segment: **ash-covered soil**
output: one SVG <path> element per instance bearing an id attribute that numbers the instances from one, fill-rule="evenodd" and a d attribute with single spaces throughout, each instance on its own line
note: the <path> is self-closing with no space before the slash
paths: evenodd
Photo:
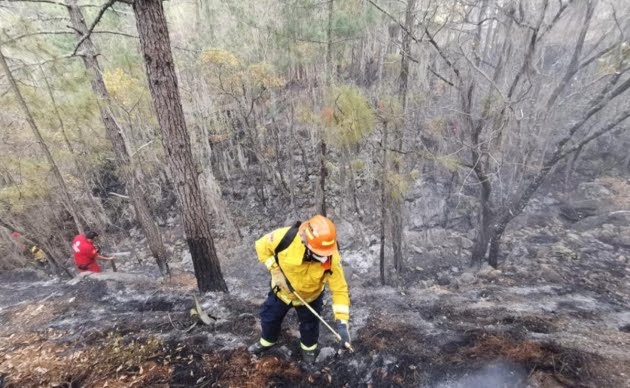
<path id="1" fill-rule="evenodd" d="M 352 302 L 350 331 L 356 353 L 335 355 L 333 336 L 321 326 L 320 353 L 316 366 L 305 366 L 300 359 L 296 314 L 288 314 L 279 346 L 262 357 L 251 356 L 245 349 L 259 337 L 258 309 L 267 294 L 268 276 L 254 256 L 252 241 L 274 225 L 291 224 L 293 220 L 271 220 L 266 211 L 247 215 L 250 226 L 241 230 L 246 237 L 237 242 L 235 234 L 225 229 L 215 240 L 230 294 L 210 293 L 197 295 L 205 311 L 216 319 L 206 326 L 190 315 L 196 284 L 176 217 L 166 220 L 165 237 L 172 255 L 173 277 L 161 280 L 141 241 L 141 235 L 135 228 L 117 248 L 132 253 L 118 261 L 119 272 L 87 277 L 67 283 L 28 270 L 0 274 L 0 387 L 298 387 L 302 386 L 478 388 L 497 387 L 630 387 L 630 212 L 620 210 L 630 203 L 628 184 L 619 189 L 603 180 L 581 184 L 569 200 L 546 195 L 532 200 L 526 212 L 505 233 L 500 268 L 468 266 L 473 236 L 465 218 L 452 216 L 448 226 L 439 227 L 440 202 L 432 187 L 419 185 L 411 191 L 418 200 L 410 203 L 409 214 L 420 214 L 415 204 L 423 208 L 423 220 L 411 223 L 405 234 L 407 249 L 402 275 L 387 270 L 388 285 L 382 286 L 379 280 L 377 236 L 370 230 L 340 217 L 336 219 Z M 326 301 L 324 318 L 332 322 L 330 300 Z M 241 209 L 258 209 L 243 201 Z M 283 215 L 282 208 L 268 213 Z M 461 215 L 472 211 L 462 207 Z"/>
<path id="2" fill-rule="evenodd" d="M 562 276 L 552 283 L 537 275 L 541 264 L 535 261 L 516 265 L 507 263 L 499 270 L 484 267 L 464 270 L 453 276 L 449 285 L 419 286 L 420 280 L 397 288 L 376 286 L 376 280 L 355 271 L 351 278 L 353 354 L 334 355 L 334 338 L 322 327 L 319 362 L 313 366 L 302 365 L 299 355 L 297 321 L 292 312 L 287 318 L 278 348 L 259 358 L 247 353 L 246 346 L 257 340 L 259 332 L 258 310 L 266 291 L 266 274 L 252 262 L 249 270 L 227 265 L 226 276 L 231 292 L 198 295 L 205 311 L 217 319 L 207 326 L 190 317 L 195 281 L 191 273 L 176 267 L 171 281 L 140 275 L 141 269 L 129 265 L 125 273 L 108 273 L 67 283 L 43 278 L 28 272 L 2 274 L 0 305 L 0 387 L 131 387 L 160 386 L 183 387 L 337 386 L 358 387 L 575 387 L 630 386 L 630 346 L 627 272 L 613 276 L 617 281 L 588 288 L 583 283 L 594 270 L 618 266 L 616 258 L 612 263 L 599 262 L 568 266 L 563 260 L 544 262 Z M 328 300 L 325 317 L 332 321 Z M 527 264 L 528 272 L 516 271 Z"/>

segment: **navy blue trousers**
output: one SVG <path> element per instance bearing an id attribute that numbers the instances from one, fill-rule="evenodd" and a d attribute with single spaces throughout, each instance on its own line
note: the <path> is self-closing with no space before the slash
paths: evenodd
<path id="1" fill-rule="evenodd" d="M 273 291 L 270 291 L 266 300 L 261 308 L 260 314 L 262 330 L 262 338 L 272 343 L 276 343 L 280 335 L 282 322 L 287 313 L 291 308 L 295 308 L 298 316 L 301 341 L 304 346 L 310 347 L 318 343 L 319 331 L 319 320 L 306 306 L 299 306 L 287 305 L 275 295 Z M 321 315 L 323 300 L 323 292 L 318 298 L 309 304 L 317 313 Z"/>

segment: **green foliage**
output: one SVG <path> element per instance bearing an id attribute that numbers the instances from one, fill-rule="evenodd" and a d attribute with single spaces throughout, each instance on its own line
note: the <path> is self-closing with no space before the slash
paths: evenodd
<path id="1" fill-rule="evenodd" d="M 390 172 L 387 176 L 388 189 L 390 198 L 398 202 L 402 201 L 409 189 L 410 185 L 409 181 L 406 177 L 401 174 Z"/>
<path id="2" fill-rule="evenodd" d="M 282 3 L 279 13 L 279 18 L 268 25 L 267 29 L 273 32 L 278 52 L 274 57 L 275 63 L 279 69 L 286 70 L 291 67 L 303 66 L 312 64 L 321 63 L 326 59 L 323 53 L 326 49 L 328 35 L 328 2 L 316 0 L 296 0 Z M 376 19 L 378 15 L 376 10 L 361 0 L 334 0 L 331 31 L 333 46 L 333 54 L 341 65 L 347 58 L 343 55 L 336 55 L 343 52 L 347 42 L 360 37 Z"/>
<path id="3" fill-rule="evenodd" d="M 328 129 L 326 133 L 330 143 L 340 145 L 344 147 L 350 146 L 358 143 L 373 130 L 375 123 L 375 114 L 373 110 L 369 105 L 367 100 L 358 88 L 354 86 L 342 86 L 334 89 L 332 98 L 329 106 L 325 107 L 322 112 L 322 119 L 324 124 Z"/>
<path id="4" fill-rule="evenodd" d="M 128 74 L 121 68 L 117 68 L 105 71 L 103 76 L 107 89 L 112 97 L 120 104 L 128 109 L 130 109 L 138 103 L 145 93 L 145 89 L 142 83 L 138 79 L 134 78 Z"/>
<path id="5" fill-rule="evenodd" d="M 275 73 L 270 64 L 262 62 L 246 65 L 236 55 L 229 51 L 220 49 L 210 49 L 203 52 L 200 57 L 200 61 L 205 67 L 208 83 L 220 93 L 237 98 L 242 97 L 255 98 L 262 97 L 267 91 L 279 88 L 284 85 L 284 80 Z"/>
<path id="6" fill-rule="evenodd" d="M 392 96 L 386 95 L 379 99 L 377 106 L 377 110 L 379 118 L 382 121 L 393 127 L 400 127 L 402 124 L 404 119 L 402 109 L 399 98 Z"/>
<path id="7" fill-rule="evenodd" d="M 234 71 L 241 67 L 241 63 L 236 56 L 232 53 L 226 50 L 218 49 L 210 49 L 203 52 L 200 58 L 203 63 L 209 65 L 215 66 L 220 69 L 225 69 L 228 71 Z"/>
<path id="8" fill-rule="evenodd" d="M 49 195 L 50 189 L 47 183 L 47 176 L 50 169 L 41 158 L 21 157 L 5 154 L 0 157 L 0 163 L 6 171 L 10 171 L 16 182 L 12 185 L 0 188 L 0 203 L 8 204 L 11 209 L 15 211 L 20 211 L 31 202 L 45 198 Z"/>
<path id="9" fill-rule="evenodd" d="M 338 0 L 334 2 L 333 21 L 333 30 L 336 37 L 351 37 L 356 36 L 375 20 L 376 14 L 374 7 L 368 6 L 364 6 L 364 1 L 360 0 L 346 0 L 340 1 Z"/>
<path id="10" fill-rule="evenodd" d="M 299 101 L 296 104 L 296 117 L 297 121 L 303 123 L 303 124 L 318 125 L 322 124 L 322 118 L 325 112 L 322 112 L 322 116 L 316 114 L 308 103 L 309 102 Z"/>
<path id="11" fill-rule="evenodd" d="M 412 181 L 417 181 L 422 175 L 422 171 L 419 169 L 413 169 L 409 174 L 410 177 Z"/>
<path id="12" fill-rule="evenodd" d="M 598 67 L 601 73 L 606 74 L 613 74 L 619 71 L 619 69 L 624 69 L 630 67 L 630 40 L 622 43 L 618 49 L 614 49 L 605 55 L 598 59 Z"/>
<path id="13" fill-rule="evenodd" d="M 356 158 L 351 161 L 351 168 L 355 171 L 362 171 L 365 169 L 366 165 L 365 161 L 361 159 Z"/>
<path id="14" fill-rule="evenodd" d="M 445 168 L 450 172 L 455 172 L 463 166 L 460 163 L 459 159 L 456 158 L 451 156 L 435 156 L 433 159 L 440 165 Z"/>

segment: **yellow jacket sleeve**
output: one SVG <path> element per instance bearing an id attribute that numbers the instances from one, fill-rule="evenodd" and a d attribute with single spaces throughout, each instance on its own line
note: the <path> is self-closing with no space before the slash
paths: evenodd
<path id="1" fill-rule="evenodd" d="M 341 263 L 341 257 L 337 251 L 332 257 L 331 269 L 332 273 L 328 278 L 328 284 L 332 299 L 332 306 L 335 319 L 347 323 L 349 320 L 349 315 L 350 301 L 347 284 Z"/>
<path id="2" fill-rule="evenodd" d="M 266 269 L 271 269 L 276 263 L 275 261 L 274 252 L 279 243 L 282 238 L 291 227 L 283 227 L 275 230 L 265 235 L 259 239 L 255 243 L 255 247 L 258 259 L 262 263 L 268 268 Z"/>

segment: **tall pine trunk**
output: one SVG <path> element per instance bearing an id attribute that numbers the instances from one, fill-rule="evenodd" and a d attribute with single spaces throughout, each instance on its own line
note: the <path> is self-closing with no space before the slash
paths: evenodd
<path id="1" fill-rule="evenodd" d="M 162 274 L 168 274 L 167 253 L 159 228 L 155 223 L 145 196 L 134 171 L 137 167 L 133 164 L 123 134 L 123 130 L 113 116 L 111 106 L 111 98 L 105 84 L 97 57 L 98 53 L 92 41 L 89 36 L 83 42 L 81 48 L 83 63 L 90 77 L 92 89 L 98 100 L 100 115 L 106 130 L 106 134 L 112 145 L 116 160 L 129 193 L 132 205 L 135 211 L 137 220 L 140 224 L 143 230 L 151 252 L 155 259 Z M 88 30 L 84 18 L 76 0 L 66 0 L 67 7 L 78 41 Z"/>
<path id="2" fill-rule="evenodd" d="M 179 91 L 166 20 L 161 0 L 136 0 L 133 5 L 149 86 L 162 135 L 162 141 L 179 203 L 187 242 L 192 258 L 199 291 L 227 291 L 227 286 L 223 278 L 211 233 L 206 202 L 201 194 L 198 178 L 199 173 L 193 159 L 190 140 L 186 125 Z"/>

